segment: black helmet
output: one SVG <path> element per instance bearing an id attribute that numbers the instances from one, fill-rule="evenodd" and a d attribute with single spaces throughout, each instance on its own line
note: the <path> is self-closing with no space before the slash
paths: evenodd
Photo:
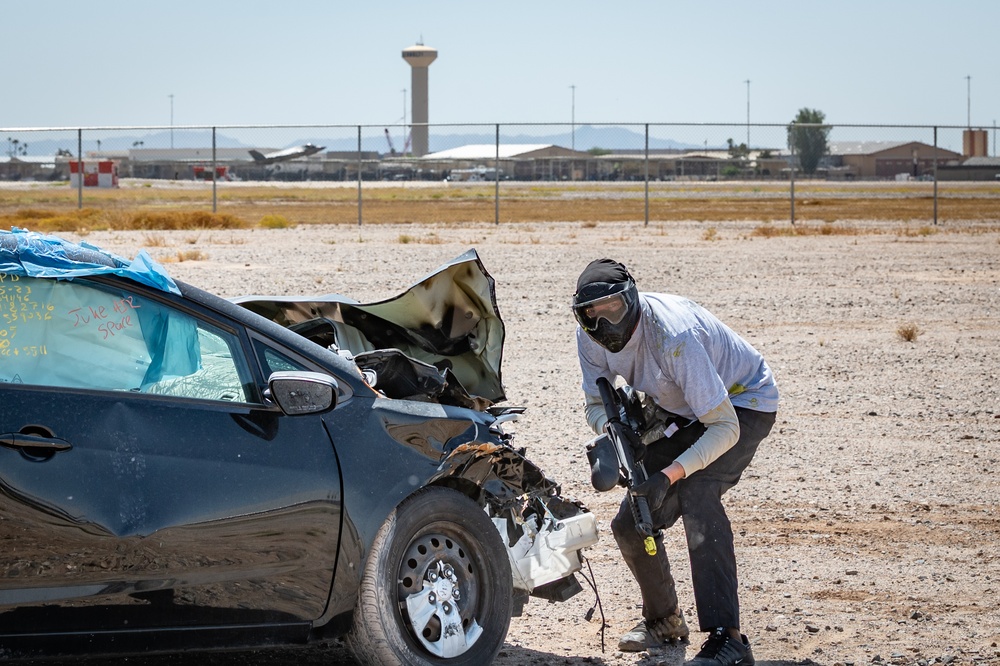
<path id="1" fill-rule="evenodd" d="M 624 265 L 609 259 L 599 259 L 590 263 L 580 276 L 572 305 L 575 318 L 586 333 L 599 344 L 613 353 L 621 351 L 630 339 L 638 323 L 640 312 L 638 293 L 634 280 Z"/>

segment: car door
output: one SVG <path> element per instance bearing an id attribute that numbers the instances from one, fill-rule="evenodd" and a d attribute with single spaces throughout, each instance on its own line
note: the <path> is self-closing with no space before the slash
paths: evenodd
<path id="1" fill-rule="evenodd" d="M 340 470 L 320 415 L 286 416 L 261 400 L 263 377 L 250 361 L 248 333 L 235 324 L 183 303 L 180 299 L 119 281 L 64 281 L 8 276 L 0 285 L 0 550 L 0 632 L 81 631 L 293 622 L 319 618 L 328 598 L 337 550 L 341 508 Z"/>

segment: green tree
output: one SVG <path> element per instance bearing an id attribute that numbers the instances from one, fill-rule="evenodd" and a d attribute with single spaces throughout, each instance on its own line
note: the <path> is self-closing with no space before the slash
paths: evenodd
<path id="1" fill-rule="evenodd" d="M 788 133 L 788 145 L 798 156 L 803 171 L 808 174 L 814 173 L 820 160 L 828 151 L 828 137 L 832 128 L 823 124 L 825 117 L 824 113 L 816 109 L 802 108 L 787 129 Z"/>
<path id="2" fill-rule="evenodd" d="M 27 155 L 28 149 L 28 144 L 20 142 L 19 139 L 8 137 L 8 148 L 7 150 L 8 156 L 13 157 Z"/>
<path id="3" fill-rule="evenodd" d="M 727 139 L 728 149 L 729 156 L 735 159 L 745 160 L 748 159 L 750 151 L 745 143 L 742 143 L 737 145 L 732 138 Z"/>

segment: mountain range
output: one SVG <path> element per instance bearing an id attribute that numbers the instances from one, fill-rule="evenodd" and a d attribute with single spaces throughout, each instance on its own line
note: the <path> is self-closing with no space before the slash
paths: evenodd
<path id="1" fill-rule="evenodd" d="M 505 134 L 501 125 L 500 144 L 552 144 L 581 151 L 593 149 L 642 150 L 645 146 L 645 135 L 628 127 L 583 125 L 572 131 L 548 134 Z M 178 130 L 140 134 L 121 134 L 92 139 L 87 136 L 97 134 L 99 130 L 83 131 L 82 151 L 124 151 L 135 148 L 210 148 L 212 144 L 211 130 Z M 217 148 L 285 148 L 308 143 L 325 146 L 327 151 L 353 151 L 358 149 L 356 134 L 350 138 L 325 137 L 319 134 L 294 140 L 286 145 L 275 146 L 266 140 L 268 127 L 260 127 L 259 134 L 263 140 L 259 145 L 248 144 L 226 135 L 224 127 L 216 132 L 216 144 Z M 493 144 L 496 140 L 496 132 L 474 132 L 450 134 L 437 133 L 432 126 L 429 141 L 431 153 L 472 144 Z M 20 136 L 20 141 L 28 145 L 27 156 L 55 155 L 61 149 L 76 155 L 77 138 L 44 139 L 42 133 Z M 384 131 L 374 127 L 362 127 L 361 150 L 382 153 L 390 152 Z M 674 140 L 650 137 L 649 149 L 694 149 L 700 146 L 678 142 Z M 398 143 L 399 137 L 392 137 Z"/>

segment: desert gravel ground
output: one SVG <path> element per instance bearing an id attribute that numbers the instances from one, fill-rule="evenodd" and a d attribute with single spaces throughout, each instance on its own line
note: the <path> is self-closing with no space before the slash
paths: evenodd
<path id="1" fill-rule="evenodd" d="M 623 654 L 616 650 L 617 638 L 639 618 L 637 589 L 620 559 L 607 525 L 621 499 L 617 490 L 602 495 L 592 490 L 582 446 L 591 436 L 584 421 L 569 301 L 580 269 L 593 258 L 606 255 L 628 264 L 642 289 L 683 294 L 705 305 L 762 351 L 774 370 L 783 396 L 777 423 L 741 483 L 727 495 L 739 558 L 744 627 L 760 664 L 1000 664 L 1000 482 L 996 473 L 1000 453 L 1000 226 L 949 222 L 930 228 L 893 222 L 854 224 L 854 234 L 754 238 L 755 222 L 643 225 L 639 223 L 410 226 L 308 226 L 279 230 L 90 233 L 85 240 L 130 258 L 144 247 L 176 277 L 223 295 L 342 293 L 366 302 L 394 295 L 444 262 L 474 246 L 497 283 L 498 303 L 507 327 L 503 375 L 510 403 L 528 407 L 514 431 L 531 458 L 597 515 L 603 536 L 588 554 L 607 624 L 602 649 L 600 613 L 584 619 L 596 596 L 590 589 L 562 604 L 532 600 L 513 624 L 497 665 L 674 664 L 680 655 Z M 351 664 L 342 644 L 327 649 L 115 660 L 115 664 Z M 682 605 L 691 623 L 696 619 L 682 529 L 679 525 L 666 534 Z M 913 342 L 900 338 L 906 326 L 920 331 Z M 703 636 L 695 634 L 686 656 L 693 656 Z"/>

